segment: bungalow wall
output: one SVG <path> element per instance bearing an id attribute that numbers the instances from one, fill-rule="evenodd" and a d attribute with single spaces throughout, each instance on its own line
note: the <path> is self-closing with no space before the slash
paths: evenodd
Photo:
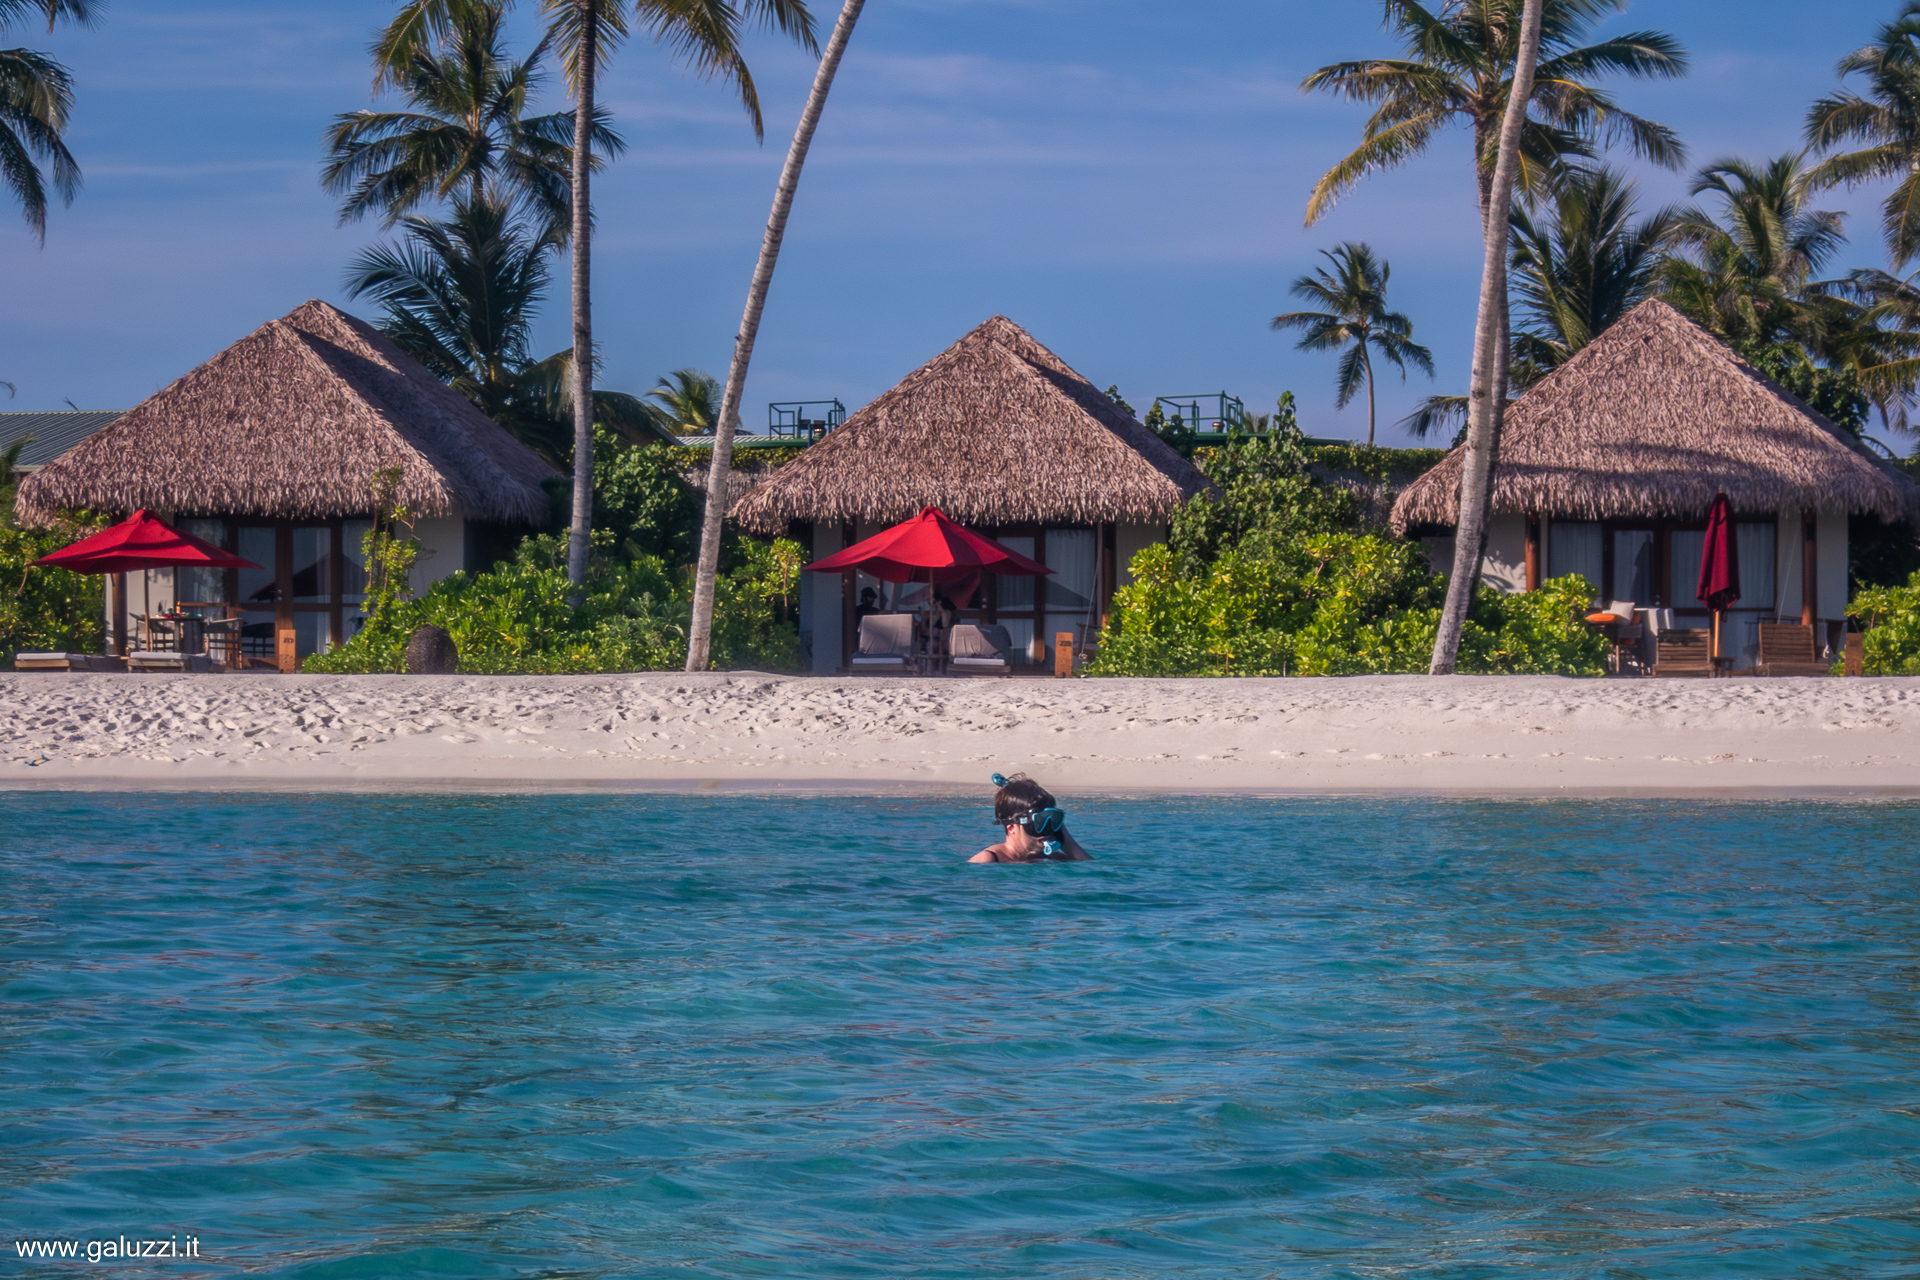
<path id="1" fill-rule="evenodd" d="M 960 610 L 964 619 L 997 623 L 1008 628 L 1018 662 L 1051 666 L 1053 637 L 1105 618 L 1115 587 L 1131 582 L 1130 562 L 1138 551 L 1166 539 L 1165 525 L 1097 525 L 1041 524 L 985 528 L 981 531 L 1057 570 L 1044 581 L 986 576 L 975 598 Z M 801 645 L 814 674 L 830 674 L 843 668 L 858 635 L 853 612 L 863 588 L 874 588 L 884 609 L 914 607 L 924 599 L 925 586 L 884 584 L 862 574 L 840 579 L 805 573 L 801 601 Z M 835 525 L 811 525 L 811 555 L 818 560 L 886 528 L 884 523 L 862 522 L 850 531 Z"/>
<path id="2" fill-rule="evenodd" d="M 360 629 L 365 567 L 361 539 L 371 526 L 371 517 L 304 521 L 241 517 L 176 517 L 161 515 L 183 531 L 224 547 L 262 566 L 261 570 L 156 570 L 126 574 L 126 599 L 120 608 L 109 591 L 105 619 L 109 635 L 125 635 L 129 647 L 138 642 L 140 617 L 166 613 L 178 606 L 200 609 L 239 607 L 242 618 L 243 655 L 291 670 L 304 658 L 346 641 Z M 415 596 L 459 569 L 487 567 L 469 563 L 469 547 L 486 543 L 493 526 L 467 519 L 459 510 L 415 523 L 413 534 L 423 546 L 408 581 Z"/>

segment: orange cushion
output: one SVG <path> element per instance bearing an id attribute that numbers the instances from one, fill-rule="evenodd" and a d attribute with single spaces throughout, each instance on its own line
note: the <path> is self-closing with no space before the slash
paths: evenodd
<path id="1" fill-rule="evenodd" d="M 1585 620 L 1589 623 L 1597 625 L 1609 625 L 1619 623 L 1623 621 L 1619 616 L 1609 612 L 1596 612 L 1586 616 Z"/>

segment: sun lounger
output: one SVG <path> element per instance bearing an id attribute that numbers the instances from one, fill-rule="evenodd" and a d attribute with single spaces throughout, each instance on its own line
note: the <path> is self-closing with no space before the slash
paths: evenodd
<path id="1" fill-rule="evenodd" d="M 1814 628 L 1808 625 L 1764 622 L 1758 624 L 1759 646 L 1757 672 L 1764 676 L 1829 676 L 1832 664 L 1820 660 L 1815 650 Z"/>
<path id="2" fill-rule="evenodd" d="M 1012 675 L 1008 656 L 1010 637 L 1003 626 L 959 623 L 950 630 L 947 669 L 949 674 L 968 676 L 993 675 Z"/>
<path id="3" fill-rule="evenodd" d="M 86 671 L 91 669 L 89 665 L 90 655 L 59 652 L 20 652 L 15 655 L 13 668 L 17 671 Z"/>
<path id="4" fill-rule="evenodd" d="M 913 614 L 872 614 L 860 620 L 858 648 L 850 661 L 850 670 L 855 674 L 918 674 L 919 664 L 916 648 L 916 620 Z"/>
<path id="5" fill-rule="evenodd" d="M 207 672 L 213 670 L 213 662 L 204 654 L 185 654 L 166 651 L 133 651 L 127 657 L 128 668 L 135 672 Z"/>
<path id="6" fill-rule="evenodd" d="M 1654 677 L 1711 677 L 1714 673 L 1711 633 L 1708 629 L 1663 629 L 1656 638 L 1656 659 L 1653 673 Z"/>

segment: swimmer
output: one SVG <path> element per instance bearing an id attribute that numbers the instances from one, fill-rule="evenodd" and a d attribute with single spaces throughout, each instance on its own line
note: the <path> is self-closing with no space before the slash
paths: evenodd
<path id="1" fill-rule="evenodd" d="M 1003 826 L 1007 839 L 970 857 L 969 863 L 1021 863 L 1048 860 L 1091 860 L 1085 849 L 1065 830 L 1065 814 L 1056 805 L 1055 798 L 1039 784 L 1019 773 L 1010 779 L 994 773 L 991 780 L 998 788 L 994 802 L 996 822 Z"/>

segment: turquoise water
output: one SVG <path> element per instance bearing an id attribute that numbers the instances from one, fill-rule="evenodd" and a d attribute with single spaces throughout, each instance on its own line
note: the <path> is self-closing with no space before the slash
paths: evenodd
<path id="1" fill-rule="evenodd" d="M 348 1277 L 1911 1277 L 1920 1266 L 1915 804 L 1309 800 L 1074 801 L 1070 809 L 1093 864 L 969 868 L 957 856 L 985 843 L 984 789 L 976 798 L 0 795 L 0 1274 Z M 199 1261 L 22 1264 L 15 1239 L 198 1236 Z"/>

